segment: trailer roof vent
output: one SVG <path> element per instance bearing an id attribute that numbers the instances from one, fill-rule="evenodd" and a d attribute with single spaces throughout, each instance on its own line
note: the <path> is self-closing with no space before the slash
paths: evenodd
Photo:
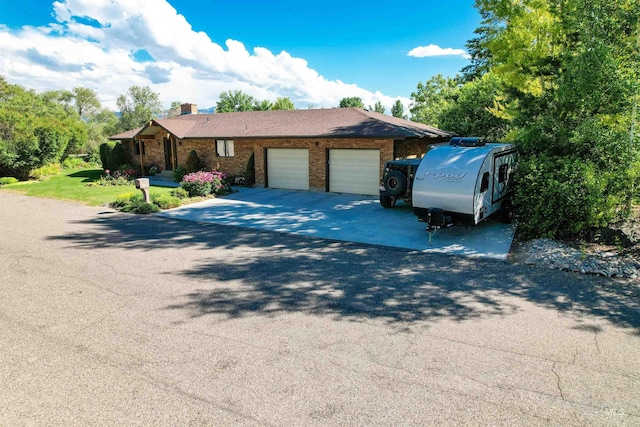
<path id="1" fill-rule="evenodd" d="M 484 146 L 485 142 L 483 139 L 475 137 L 454 137 L 450 139 L 449 145 L 453 146 L 474 147 Z"/>

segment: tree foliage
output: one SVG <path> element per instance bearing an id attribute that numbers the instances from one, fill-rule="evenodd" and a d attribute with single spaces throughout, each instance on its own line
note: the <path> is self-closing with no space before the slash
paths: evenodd
<path id="1" fill-rule="evenodd" d="M 407 117 L 404 112 L 404 107 L 400 100 L 396 100 L 394 104 L 391 109 L 391 113 L 393 117 L 401 118 L 403 119 L 407 119 Z"/>
<path id="2" fill-rule="evenodd" d="M 62 91 L 51 91 L 40 94 L 17 85 L 10 84 L 0 75 L 0 175 L 11 176 L 24 180 L 28 178 L 31 171 L 48 163 L 61 160 L 69 146 L 83 146 L 87 139 L 86 127 L 68 101 L 72 100 Z"/>
<path id="3" fill-rule="evenodd" d="M 75 87 L 71 92 L 73 97 L 76 110 L 79 116 L 83 118 L 91 117 L 101 109 L 101 104 L 95 91 L 94 90 L 82 87 Z"/>
<path id="4" fill-rule="evenodd" d="M 270 101 L 266 100 L 260 100 L 262 101 L 255 100 L 254 103 L 253 107 L 253 111 L 266 111 L 271 110 L 273 109 L 273 105 Z"/>
<path id="5" fill-rule="evenodd" d="M 154 92 L 148 87 L 131 86 L 125 94 L 121 94 L 117 99 L 116 103 L 120 113 L 120 117 L 118 123 L 118 131 L 122 132 L 140 127 L 144 125 L 162 112 L 162 104 L 158 94 Z"/>
<path id="6" fill-rule="evenodd" d="M 289 97 L 278 97 L 274 103 L 273 102 L 272 109 L 275 110 L 294 110 L 295 108 L 294 104 Z"/>
<path id="7" fill-rule="evenodd" d="M 638 75 L 640 68 L 640 53 L 638 49 L 638 20 L 639 0 L 594 0 L 587 2 L 580 0 L 476 0 L 483 19 L 477 35 L 468 45 L 473 56 L 472 67 L 466 70 L 466 79 L 474 84 L 488 70 L 501 81 L 502 91 L 496 93 L 494 105 L 489 109 L 493 114 L 509 123 L 509 132 L 505 138 L 519 143 L 522 156 L 516 179 L 518 183 L 518 199 L 522 207 L 522 223 L 526 236 L 540 235 L 561 236 L 611 222 L 621 211 L 622 201 L 631 197 L 632 183 L 639 178 L 638 139 L 630 136 L 633 106 L 638 104 Z M 560 197 L 554 192 L 558 187 L 572 194 L 573 198 Z M 565 179 L 571 187 L 563 187 Z"/>
<path id="8" fill-rule="evenodd" d="M 427 80 L 424 84 L 422 82 L 418 83 L 416 91 L 411 94 L 412 103 L 410 107 L 410 111 L 412 115 L 412 120 L 418 122 L 433 126 L 439 126 L 439 116 L 442 111 L 449 106 L 459 86 L 457 80 L 439 74 Z"/>
<path id="9" fill-rule="evenodd" d="M 341 99 L 339 104 L 339 108 L 348 108 L 352 107 L 361 108 L 365 109 L 365 105 L 360 97 L 346 97 Z"/>
<path id="10" fill-rule="evenodd" d="M 370 107 L 369 105 L 369 110 L 377 113 L 384 114 L 386 110 L 386 109 L 382 104 L 380 101 L 377 101 L 372 109 L 371 105 Z"/>
<path id="11" fill-rule="evenodd" d="M 166 112 L 166 116 L 169 118 L 180 116 L 182 111 L 181 107 L 183 103 L 180 101 L 172 101 L 169 108 Z"/>
<path id="12" fill-rule="evenodd" d="M 503 140 L 507 134 L 509 122 L 505 119 L 495 115 L 490 110 L 495 107 L 496 100 L 502 96 L 502 84 L 499 78 L 492 73 L 488 73 L 477 79 L 457 88 L 449 100 L 438 113 L 435 121 L 441 129 L 460 135 L 482 137 L 492 141 Z"/>
<path id="13" fill-rule="evenodd" d="M 216 105 L 216 112 L 222 113 L 227 112 L 234 112 L 253 111 L 255 99 L 251 96 L 239 90 L 234 90 L 232 91 L 224 91 L 220 93 L 219 100 Z"/>

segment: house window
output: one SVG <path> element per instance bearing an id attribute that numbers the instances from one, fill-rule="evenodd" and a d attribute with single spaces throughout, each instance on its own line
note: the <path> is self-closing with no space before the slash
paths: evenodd
<path id="1" fill-rule="evenodd" d="M 145 155 L 146 155 L 144 143 L 143 141 L 134 141 L 135 153 L 135 155 L 140 155 L 140 147 L 142 144 L 142 154 Z"/>
<path id="2" fill-rule="evenodd" d="M 480 191 L 481 193 L 487 191 L 489 187 L 489 172 L 485 172 L 482 177 L 481 186 Z"/>
<path id="3" fill-rule="evenodd" d="M 234 157 L 234 140 L 216 140 L 216 153 L 218 157 Z"/>

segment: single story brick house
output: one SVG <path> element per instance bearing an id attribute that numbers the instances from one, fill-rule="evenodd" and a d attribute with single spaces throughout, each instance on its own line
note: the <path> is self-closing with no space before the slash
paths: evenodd
<path id="1" fill-rule="evenodd" d="M 230 176 L 243 176 L 250 158 L 254 154 L 255 186 L 263 187 L 378 195 L 378 187 L 385 162 L 396 158 L 422 157 L 431 144 L 450 140 L 452 134 L 426 125 L 356 108 L 345 108 L 198 114 L 194 104 L 182 104 L 182 116 L 153 120 L 143 127 L 110 137 L 123 143 L 128 164 L 153 165 L 168 171 L 184 164 L 190 151 L 194 150 L 209 169 L 222 171 Z"/>

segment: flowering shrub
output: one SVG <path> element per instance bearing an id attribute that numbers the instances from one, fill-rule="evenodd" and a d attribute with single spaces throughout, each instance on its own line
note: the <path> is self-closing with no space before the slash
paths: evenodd
<path id="1" fill-rule="evenodd" d="M 112 173 L 109 169 L 105 169 L 105 175 L 101 177 L 99 181 L 93 182 L 86 185 L 90 186 L 120 186 L 129 185 L 133 184 L 133 180 L 137 177 L 137 170 L 129 165 L 124 165 L 116 171 Z"/>
<path id="2" fill-rule="evenodd" d="M 113 173 L 115 179 L 116 178 L 123 178 L 128 180 L 132 180 L 135 179 L 138 174 L 138 172 L 135 167 L 128 165 L 125 164 L 118 168 L 118 170 Z"/>
<path id="3" fill-rule="evenodd" d="M 148 175 L 151 176 L 155 176 L 160 171 L 158 166 L 154 165 L 152 165 L 148 170 Z"/>
<path id="4" fill-rule="evenodd" d="M 213 171 L 215 172 L 208 172 L 201 171 L 188 174 L 184 176 L 181 183 L 182 187 L 188 192 L 190 197 L 206 196 L 211 193 L 215 194 L 219 194 L 222 190 L 226 188 L 223 182 L 225 175 L 221 172 Z"/>

